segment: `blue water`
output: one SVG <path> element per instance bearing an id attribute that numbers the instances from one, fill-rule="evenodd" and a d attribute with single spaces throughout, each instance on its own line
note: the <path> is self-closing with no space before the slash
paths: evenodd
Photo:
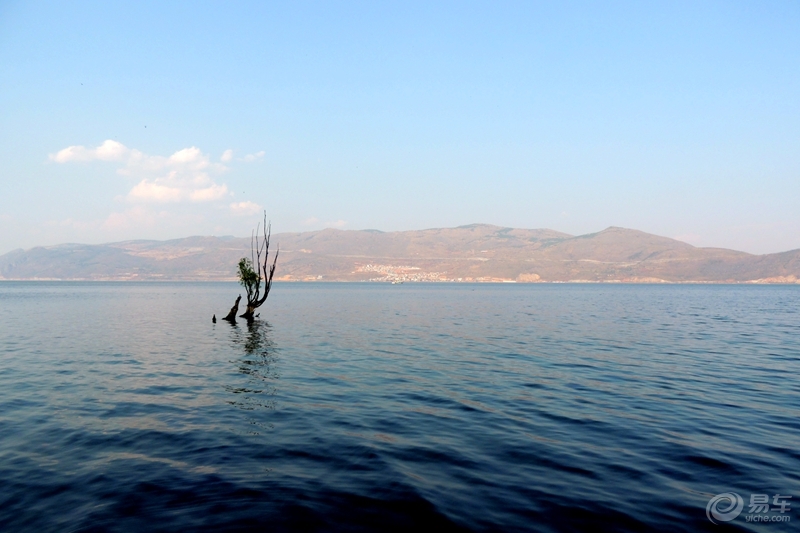
<path id="1" fill-rule="evenodd" d="M 224 316 L 240 289 L 233 283 L 42 283 L 4 282 L 0 284 L 0 531 L 407 531 L 415 529 L 497 531 L 790 531 L 800 519 L 800 287 L 726 286 L 276 284 L 256 323 L 211 323 L 212 312 Z M 789 523 L 750 524 L 742 518 L 717 526 L 706 518 L 706 504 L 714 494 L 734 491 L 746 498 L 753 493 L 793 495 Z"/>

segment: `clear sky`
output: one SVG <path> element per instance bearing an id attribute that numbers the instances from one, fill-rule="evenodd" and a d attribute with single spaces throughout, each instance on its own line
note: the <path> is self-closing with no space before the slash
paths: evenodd
<path id="1" fill-rule="evenodd" d="M 617 225 L 706 245 L 761 253 L 800 248 L 800 1 L 533 2 L 299 2 L 21 2 L 0 1 L 0 251 L 66 242 L 96 243 L 139 238 L 165 239 L 196 235 L 248 235 L 265 208 L 276 231 L 304 231 L 324 228 L 400 230 L 482 223 L 584 234 Z"/>

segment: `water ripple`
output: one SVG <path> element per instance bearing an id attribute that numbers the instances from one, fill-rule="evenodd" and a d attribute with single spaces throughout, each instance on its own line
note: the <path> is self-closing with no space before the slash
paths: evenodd
<path id="1" fill-rule="evenodd" d="M 4 531 L 376 531 L 406 531 L 427 526 L 446 531 L 644 531 L 715 530 L 704 514 L 708 499 L 721 492 L 800 494 L 800 455 L 795 444 L 800 425 L 800 323 L 798 287 L 686 286 L 514 286 L 277 284 L 258 322 L 211 324 L 210 315 L 226 310 L 239 290 L 234 284 L 0 283 L 0 528 Z M 738 519 L 727 528 L 750 532 L 760 526 Z"/>

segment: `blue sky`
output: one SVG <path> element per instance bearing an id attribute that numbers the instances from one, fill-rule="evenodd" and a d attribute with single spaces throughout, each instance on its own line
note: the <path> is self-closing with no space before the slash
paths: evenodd
<path id="1" fill-rule="evenodd" d="M 193 235 L 248 235 L 265 208 L 276 231 L 305 231 L 323 228 L 401 230 L 483 223 L 530 228 L 546 227 L 578 235 L 622 225 L 695 243 L 763 253 L 800 247 L 800 2 L 129 2 L 2 2 L 0 8 L 0 251 L 66 242 L 94 243 L 137 238 L 167 239 Z"/>

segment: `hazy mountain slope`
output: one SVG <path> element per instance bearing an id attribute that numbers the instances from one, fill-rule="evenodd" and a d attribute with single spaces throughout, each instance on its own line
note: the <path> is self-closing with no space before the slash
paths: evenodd
<path id="1" fill-rule="evenodd" d="M 100 245 L 87 245 L 73 244 L 48 247 L 37 247 L 26 251 L 16 250 L 0 257 L 0 277 L 8 279 L 80 279 L 93 280 L 116 279 L 233 279 L 237 260 L 245 251 L 249 251 L 249 239 L 222 239 L 214 237 L 192 237 L 168 241 L 130 241 Z"/>
<path id="2" fill-rule="evenodd" d="M 354 231 L 346 231 L 331 229 L 305 233 L 285 233 L 278 236 L 282 248 L 291 251 L 303 249 L 326 255 L 355 255 L 375 257 L 410 258 L 419 255 L 427 257 L 443 257 L 473 255 L 481 250 L 489 248 L 516 249 L 538 247 L 544 242 L 569 238 L 569 235 L 551 230 L 528 230 L 505 228 L 488 225 L 472 225 L 456 228 L 432 229 L 415 231 L 393 232 L 382 232 L 374 230 Z"/>
<path id="3" fill-rule="evenodd" d="M 742 252 L 711 248 L 698 248 L 682 242 L 629 229 L 612 227 L 597 233 L 581 236 L 555 243 L 529 260 L 543 272 L 546 279 L 578 279 L 601 280 L 644 278 L 654 278 L 672 281 L 721 281 L 728 280 L 745 281 L 751 279 L 746 273 L 753 269 L 748 267 L 756 256 Z"/>
<path id="4" fill-rule="evenodd" d="M 461 227 L 398 232 L 327 230 L 273 235 L 273 247 L 281 246 L 278 275 L 281 279 L 364 280 L 371 279 L 421 281 L 441 280 L 484 281 L 601 281 L 744 282 L 758 280 L 770 282 L 795 282 L 800 275 L 800 250 L 759 256 L 731 250 L 695 247 L 679 241 L 634 230 L 614 227 L 589 235 L 573 236 L 547 229 L 531 230 L 477 224 Z M 40 279 L 215 280 L 235 279 L 235 267 L 239 258 L 250 254 L 250 238 L 190 237 L 167 241 L 130 241 L 99 245 L 72 244 L 13 251 L 0 257 L 0 279 Z"/>

